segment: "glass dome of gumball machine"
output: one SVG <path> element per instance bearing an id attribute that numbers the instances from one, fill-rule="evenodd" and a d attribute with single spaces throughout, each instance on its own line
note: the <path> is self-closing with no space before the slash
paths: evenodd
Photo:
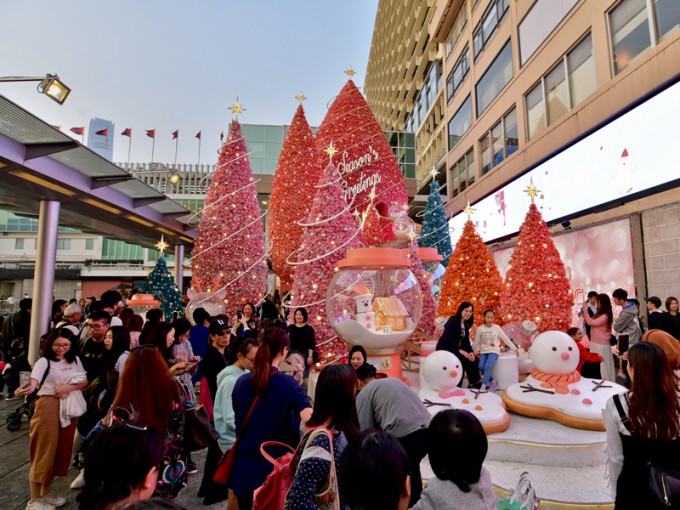
<path id="1" fill-rule="evenodd" d="M 443 280 L 446 269 L 441 263 L 443 256 L 439 255 L 436 248 L 418 247 L 418 256 L 421 261 L 430 285 L 431 286 L 434 299 L 436 305 L 438 304 Z"/>
<path id="2" fill-rule="evenodd" d="M 367 350 L 368 360 L 379 371 L 406 381 L 402 376 L 401 357 L 402 343 L 413 334 L 421 315 L 422 301 L 420 286 L 410 269 L 411 263 L 404 250 L 389 248 L 361 248 L 348 251 L 346 258 L 338 263 L 338 270 L 327 290 L 326 301 L 327 317 L 335 333 L 350 345 L 361 345 Z"/>
<path id="3" fill-rule="evenodd" d="M 142 293 L 133 295 L 130 299 L 126 301 L 126 305 L 132 309 L 134 313 L 141 316 L 146 322 L 146 315 L 149 310 L 160 307 L 161 302 L 157 300 L 153 294 L 140 294 Z"/>

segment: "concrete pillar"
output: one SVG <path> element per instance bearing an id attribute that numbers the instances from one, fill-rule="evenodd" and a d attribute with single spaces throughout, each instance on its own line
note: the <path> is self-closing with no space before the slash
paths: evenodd
<path id="1" fill-rule="evenodd" d="M 31 324 L 28 355 L 30 364 L 34 364 L 40 356 L 40 337 L 48 331 L 52 305 L 58 229 L 60 206 L 60 202 L 51 200 L 41 200 L 39 212 L 39 224 L 36 253 L 32 299 Z"/>
<path id="2" fill-rule="evenodd" d="M 184 244 L 176 244 L 175 247 L 175 257 L 174 278 L 179 291 L 181 295 L 183 291 L 183 274 L 184 252 Z"/>

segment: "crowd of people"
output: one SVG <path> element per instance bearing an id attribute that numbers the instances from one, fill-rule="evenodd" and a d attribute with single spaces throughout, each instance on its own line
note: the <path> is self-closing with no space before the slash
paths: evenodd
<path id="1" fill-rule="evenodd" d="M 41 357 L 32 367 L 14 351 L 27 348 L 13 343 L 28 336 L 31 303 L 25 299 L 3 327 L 3 354 L 22 370 L 6 378 L 10 398 L 30 398 L 33 404 L 29 435 L 31 468 L 29 510 L 51 510 L 67 503 L 66 499 L 49 493 L 52 481 L 74 465 L 80 471 L 70 487 L 81 490 L 77 497 L 81 509 L 135 508 L 153 496 L 170 508 L 192 474 L 203 471 L 198 495 L 206 506 L 223 500 L 229 509 L 251 509 L 274 466 L 269 460 L 293 451 L 294 476 L 285 498 L 285 509 L 378 509 L 497 508 L 489 472 L 483 466 L 489 444 L 478 418 L 463 410 L 444 410 L 433 418 L 413 390 L 397 378 L 384 378 L 369 361 L 365 348 L 355 344 L 347 354 L 347 364 L 331 364 L 320 370 L 312 396 L 307 393 L 307 377 L 318 360 L 315 333 L 304 308 L 293 309 L 287 322 L 276 299 L 268 299 L 259 307 L 246 302 L 235 317 L 209 315 L 202 307 L 195 310 L 191 319 L 165 317 L 160 309 L 149 310 L 144 319 L 122 304 L 120 293 L 110 291 L 83 304 L 55 301 L 49 332 L 41 338 Z M 647 298 L 649 331 L 644 333 L 638 307 L 621 288 L 611 295 L 590 293 L 582 308 L 583 325 L 566 331 L 579 345 L 583 375 L 616 380 L 615 354 L 631 391 L 607 403 L 605 414 L 608 471 L 617 508 L 654 508 L 652 489 L 641 490 L 639 480 L 648 480 L 650 467 L 677 470 L 680 429 L 677 370 L 680 365 L 678 300 L 669 297 L 662 312 L 659 298 Z M 495 322 L 495 310 L 485 309 L 473 335 L 474 305 L 464 301 L 447 321 L 436 347 L 456 354 L 465 370 L 468 387 L 497 390 L 491 371 L 503 345 L 515 351 L 517 346 Z M 204 466 L 197 466 L 190 455 L 197 450 L 189 431 L 198 410 L 204 410 L 210 432 Z M 419 465 L 427 454 L 435 476 L 424 487 Z M 224 481 L 218 476 L 229 455 L 234 462 Z M 302 369 L 288 372 L 292 355 L 301 358 Z M 627 335 L 627 353 L 611 348 Z M 613 318 L 612 303 L 622 308 L 618 318 Z M 24 370 L 31 370 L 28 382 L 19 377 Z"/>

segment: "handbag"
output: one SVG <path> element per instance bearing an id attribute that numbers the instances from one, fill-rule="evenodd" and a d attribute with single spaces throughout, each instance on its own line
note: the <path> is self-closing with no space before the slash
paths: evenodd
<path id="1" fill-rule="evenodd" d="M 228 451 L 224 453 L 218 463 L 213 479 L 214 482 L 221 485 L 227 485 L 236 459 L 236 447 L 255 406 L 259 398 L 260 397 L 256 396 L 247 414 L 241 427 L 241 430 L 234 443 Z"/>
<path id="2" fill-rule="evenodd" d="M 219 438 L 219 434 L 211 422 L 207 411 L 204 406 L 197 406 L 192 408 L 186 409 L 185 414 L 184 442 L 185 448 L 189 451 L 196 451 L 208 447 L 211 443 Z"/>
<path id="3" fill-rule="evenodd" d="M 523 472 L 520 476 L 519 480 L 515 488 L 510 490 L 507 497 L 498 502 L 498 510 L 538 510 L 541 501 L 535 496 L 535 490 L 527 472 Z"/>

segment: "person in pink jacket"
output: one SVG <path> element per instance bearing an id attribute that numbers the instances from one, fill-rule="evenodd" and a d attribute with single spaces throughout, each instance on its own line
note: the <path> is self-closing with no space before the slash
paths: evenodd
<path id="1" fill-rule="evenodd" d="M 590 327 L 590 351 L 598 354 L 602 357 L 601 370 L 601 376 L 604 380 L 615 382 L 616 374 L 610 341 L 612 332 L 613 317 L 611 303 L 607 294 L 599 294 L 597 297 L 597 313 L 591 318 L 588 314 L 583 312 L 588 303 L 584 301 L 584 307 L 580 313 L 584 320 Z"/>

